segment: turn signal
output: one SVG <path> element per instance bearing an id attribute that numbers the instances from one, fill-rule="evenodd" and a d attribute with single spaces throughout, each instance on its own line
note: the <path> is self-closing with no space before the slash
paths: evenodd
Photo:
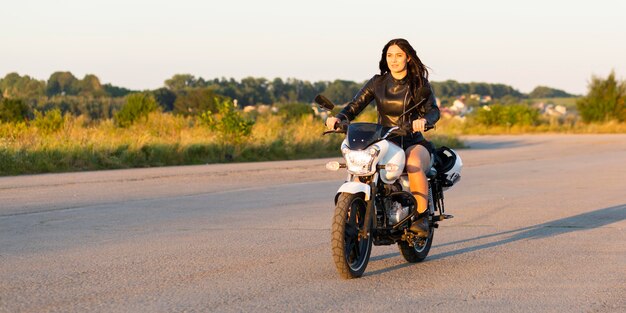
<path id="1" fill-rule="evenodd" d="M 326 163 L 326 169 L 333 171 L 335 171 L 339 170 L 340 166 L 339 162 L 333 161 Z"/>
<path id="2" fill-rule="evenodd" d="M 399 167 L 397 164 L 389 163 L 385 165 L 385 170 L 389 172 L 393 172 L 398 171 Z"/>

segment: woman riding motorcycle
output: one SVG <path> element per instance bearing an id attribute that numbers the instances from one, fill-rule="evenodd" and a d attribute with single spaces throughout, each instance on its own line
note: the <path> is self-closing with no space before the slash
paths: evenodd
<path id="1" fill-rule="evenodd" d="M 416 52 L 406 39 L 393 39 L 384 46 L 379 64 L 380 74 L 374 75 L 339 114 L 326 120 L 327 129 L 334 129 L 336 124 L 342 121 L 351 121 L 373 100 L 375 99 L 378 113 L 378 123 L 388 127 L 410 125 L 413 132 L 401 137 L 396 137 L 390 140 L 404 149 L 407 157 L 406 164 L 409 179 L 410 189 L 418 204 L 417 210 L 419 214 L 417 222 L 412 223 L 410 230 L 422 237 L 427 237 L 430 231 L 426 213 L 428 200 L 428 184 L 425 173 L 431 168 L 431 163 L 434 146 L 423 137 L 422 133 L 427 125 L 432 126 L 439 120 L 440 114 L 431 89 L 428 99 L 419 99 L 424 93 L 417 89 L 431 88 L 428 79 L 428 70 L 418 57 Z M 417 108 L 405 114 L 411 108 L 417 103 L 421 103 Z"/>

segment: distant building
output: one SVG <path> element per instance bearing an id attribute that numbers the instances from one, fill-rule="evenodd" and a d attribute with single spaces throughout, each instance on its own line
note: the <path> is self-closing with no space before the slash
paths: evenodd
<path id="1" fill-rule="evenodd" d="M 567 109 L 565 106 L 561 105 L 555 105 L 551 103 L 548 103 L 540 102 L 535 104 L 534 103 L 534 107 L 538 109 L 542 115 L 559 117 L 567 115 Z"/>
<path id="2" fill-rule="evenodd" d="M 465 100 L 465 96 L 460 96 L 462 97 L 459 97 L 455 100 L 450 108 L 451 113 L 458 115 L 465 115 L 468 111 L 467 104 L 466 106 Z"/>

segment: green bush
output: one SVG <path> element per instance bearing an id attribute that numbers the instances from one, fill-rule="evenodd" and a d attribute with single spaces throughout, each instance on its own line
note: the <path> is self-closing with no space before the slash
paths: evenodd
<path id="1" fill-rule="evenodd" d="M 250 135 L 254 122 L 244 118 L 241 111 L 237 110 L 231 101 L 227 99 L 220 100 L 216 98 L 215 101 L 218 111 L 217 113 L 207 111 L 200 115 L 200 119 L 203 123 L 209 126 L 212 130 L 216 131 L 221 142 L 223 143 L 230 142 L 228 143 L 238 144 L 242 143 L 248 135 Z"/>
<path id="2" fill-rule="evenodd" d="M 36 109 L 34 113 L 35 117 L 33 121 L 31 123 L 41 131 L 45 133 L 52 133 L 62 128 L 64 124 L 64 119 L 61 113 L 61 110 L 57 108 L 53 109 L 44 113 L 37 111 Z"/>
<path id="3" fill-rule="evenodd" d="M 128 96 L 126 103 L 115 115 L 115 121 L 117 126 L 122 127 L 127 127 L 131 125 L 137 120 L 142 118 L 147 119 L 149 113 L 156 111 L 159 107 L 155 99 L 151 94 L 141 93 L 136 93 Z"/>
<path id="4" fill-rule="evenodd" d="M 474 116 L 475 122 L 485 125 L 490 126 L 535 125 L 539 123 L 540 114 L 537 109 L 524 105 L 517 104 L 515 105 L 505 105 L 497 104 L 482 109 L 478 109 Z"/>
<path id="5" fill-rule="evenodd" d="M 23 122 L 28 119 L 28 115 L 30 111 L 29 107 L 24 101 L 17 99 L 3 99 L 0 103 L 0 121 L 3 122 L 15 123 L 18 122 Z"/>
<path id="6" fill-rule="evenodd" d="M 594 76 L 589 86 L 589 90 L 588 94 L 577 102 L 577 108 L 584 122 L 602 122 L 615 119 L 621 122 L 626 121 L 626 81 L 618 82 L 615 77 L 615 73 L 612 71 L 606 80 Z"/>

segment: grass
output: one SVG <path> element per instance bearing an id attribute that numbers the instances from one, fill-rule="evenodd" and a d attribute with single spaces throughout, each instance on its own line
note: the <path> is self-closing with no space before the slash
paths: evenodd
<path id="1" fill-rule="evenodd" d="M 550 133 L 569 134 L 601 134 L 626 133 L 626 123 L 622 123 L 615 121 L 610 121 L 602 123 L 584 123 L 571 116 L 563 118 L 551 117 L 542 117 L 537 125 L 485 125 L 477 123 L 470 118 L 464 121 L 457 118 L 442 118 L 437 124 L 437 132 L 454 137 L 465 135 L 489 135 L 512 134 L 546 134 Z"/>
<path id="2" fill-rule="evenodd" d="M 279 116 L 270 115 L 259 117 L 252 130 L 252 134 L 242 144 L 234 145 L 194 119 L 169 114 L 153 113 L 148 118 L 127 128 L 116 127 L 112 121 L 108 120 L 93 124 L 80 117 L 65 116 L 61 128 L 53 132 L 41 130 L 31 124 L 0 124 L 0 175 L 8 175 L 90 170 L 214 163 L 295 159 L 338 156 L 340 137 L 322 136 L 323 128 L 322 122 L 310 116 L 286 122 Z"/>
<path id="3" fill-rule="evenodd" d="M 322 136 L 324 126 L 321 120 L 310 115 L 306 115 L 299 118 L 286 119 L 283 115 L 265 114 L 257 116 L 251 134 L 239 144 L 233 144 L 231 140 L 219 135 L 197 119 L 164 113 L 151 113 L 148 117 L 126 128 L 117 127 L 112 120 L 91 122 L 82 117 L 64 116 L 60 126 L 54 130 L 38 128 L 38 123 L 0 124 L 0 175 L 11 175 L 75 171 L 217 163 L 302 159 L 340 156 L 339 146 L 345 136 L 339 135 Z M 463 145 L 457 138 L 447 135 L 433 137 L 435 141 L 456 147 Z"/>
<path id="4" fill-rule="evenodd" d="M 246 137 L 239 145 L 213 131 L 198 119 L 173 115 L 168 113 L 151 113 L 148 117 L 126 128 L 117 127 L 112 120 L 92 122 L 82 117 L 64 116 L 57 127 L 38 127 L 39 123 L 0 123 L 0 175 L 11 175 L 75 171 L 217 163 L 302 159 L 340 156 L 339 145 L 345 136 L 339 135 L 321 135 L 324 130 L 323 121 L 310 115 L 294 118 L 269 113 L 258 115 L 250 136 Z M 424 134 L 438 146 L 444 145 L 453 148 L 464 147 L 459 137 L 468 134 L 585 133 L 626 133 L 626 123 L 610 122 L 598 124 L 585 124 L 571 118 L 542 120 L 537 126 L 486 126 L 470 121 L 462 122 L 454 118 L 442 118 L 437 125 L 437 129 Z M 369 106 L 356 121 L 371 122 L 376 121 L 376 111 Z"/>

